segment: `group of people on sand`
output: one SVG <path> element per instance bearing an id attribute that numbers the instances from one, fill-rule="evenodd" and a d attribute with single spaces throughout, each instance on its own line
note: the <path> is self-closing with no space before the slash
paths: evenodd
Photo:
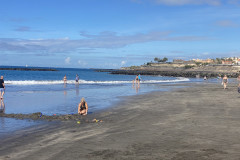
<path id="1" fill-rule="evenodd" d="M 76 84 L 79 84 L 79 77 L 77 73 L 76 76 L 75 80 Z M 65 85 L 66 83 L 67 85 L 67 76 L 65 75 L 63 79 Z"/>

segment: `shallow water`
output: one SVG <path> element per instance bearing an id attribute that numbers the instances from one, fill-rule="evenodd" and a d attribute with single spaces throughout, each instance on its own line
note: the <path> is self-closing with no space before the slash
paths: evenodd
<path id="1" fill-rule="evenodd" d="M 165 91 L 171 89 L 171 87 L 162 87 L 162 84 L 173 83 L 187 83 L 199 80 L 194 79 L 180 78 L 172 77 L 150 76 L 141 76 L 142 80 L 140 86 L 136 85 L 132 85 L 132 80 L 136 77 L 133 75 L 114 75 L 104 72 L 95 72 L 90 69 L 59 69 L 59 72 L 41 71 L 1 71 L 0 74 L 4 76 L 6 87 L 6 92 L 4 97 L 5 113 L 20 113 L 25 114 L 39 112 L 47 115 L 60 114 L 66 114 L 77 113 L 77 106 L 83 96 L 89 104 L 89 112 L 94 112 L 112 106 L 112 104 L 118 101 L 118 97 L 123 96 L 129 96 L 154 91 Z M 7 133 L 42 122 L 36 122 L 25 120 L 17 120 L 6 118 L 0 118 L 0 135 L 6 133 Z M 80 78 L 80 84 L 75 84 L 74 78 L 77 73 Z M 62 79 L 66 73 L 68 80 L 68 84 L 64 85 Z"/>

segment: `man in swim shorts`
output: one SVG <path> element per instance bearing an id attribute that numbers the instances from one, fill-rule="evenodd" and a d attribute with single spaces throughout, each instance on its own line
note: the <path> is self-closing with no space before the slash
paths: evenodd
<path id="1" fill-rule="evenodd" d="M 75 79 L 76 83 L 79 83 L 79 78 L 78 74 L 76 74 L 76 78 Z"/>
<path id="2" fill-rule="evenodd" d="M 3 76 L 1 76 L 0 83 L 0 99 L 3 99 L 3 96 L 5 92 L 5 88 Z"/>

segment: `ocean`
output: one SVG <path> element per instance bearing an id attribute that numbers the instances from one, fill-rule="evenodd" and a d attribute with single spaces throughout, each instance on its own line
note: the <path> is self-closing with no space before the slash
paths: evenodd
<path id="1" fill-rule="evenodd" d="M 18 114 L 25 114 L 38 112 L 42 112 L 42 114 L 50 115 L 57 114 L 77 114 L 77 106 L 83 96 L 85 98 L 89 106 L 89 112 L 92 113 L 113 106 L 113 104 L 118 102 L 120 96 L 128 96 L 145 93 L 153 91 L 165 91 L 171 88 L 169 87 L 162 87 L 162 84 L 171 83 L 187 83 L 193 81 L 192 79 L 177 77 L 147 76 L 141 76 L 142 80 L 140 86 L 136 85 L 132 86 L 132 80 L 135 79 L 136 75 L 114 75 L 107 72 L 96 72 L 92 69 L 82 69 L 60 68 L 55 68 L 59 71 L 27 71 L 5 70 L 0 70 L 0 75 L 3 75 L 6 87 L 4 98 L 0 106 L 1 108 L 5 107 L 4 112 L 8 114 L 13 113 Z M 45 123 L 41 121 L 21 120 L 0 117 L 0 134 L 7 134 L 14 131 L 35 125 Z M 79 84 L 75 83 L 76 74 L 79 74 Z M 65 74 L 67 77 L 67 84 L 63 84 L 63 78 Z"/>

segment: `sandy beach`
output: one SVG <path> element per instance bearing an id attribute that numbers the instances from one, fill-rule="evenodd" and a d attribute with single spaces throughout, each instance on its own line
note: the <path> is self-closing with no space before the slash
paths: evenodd
<path id="1" fill-rule="evenodd" d="M 0 160 L 71 160 L 75 159 L 88 160 L 114 159 L 151 160 L 159 159 L 164 160 L 234 160 L 240 159 L 240 109 L 239 105 L 240 99 L 240 95 L 237 91 L 236 84 L 229 84 L 228 90 L 224 90 L 220 84 L 201 83 L 201 84 L 192 83 L 190 84 L 183 84 L 184 88 L 180 88 L 166 92 L 155 92 L 147 94 L 127 97 L 122 97 L 116 107 L 97 113 L 88 115 L 80 119 L 80 124 L 73 120 L 61 122 L 54 122 L 48 125 L 40 126 L 21 131 L 9 137 L 0 139 Z M 91 122 L 95 118 L 104 122 Z"/>

